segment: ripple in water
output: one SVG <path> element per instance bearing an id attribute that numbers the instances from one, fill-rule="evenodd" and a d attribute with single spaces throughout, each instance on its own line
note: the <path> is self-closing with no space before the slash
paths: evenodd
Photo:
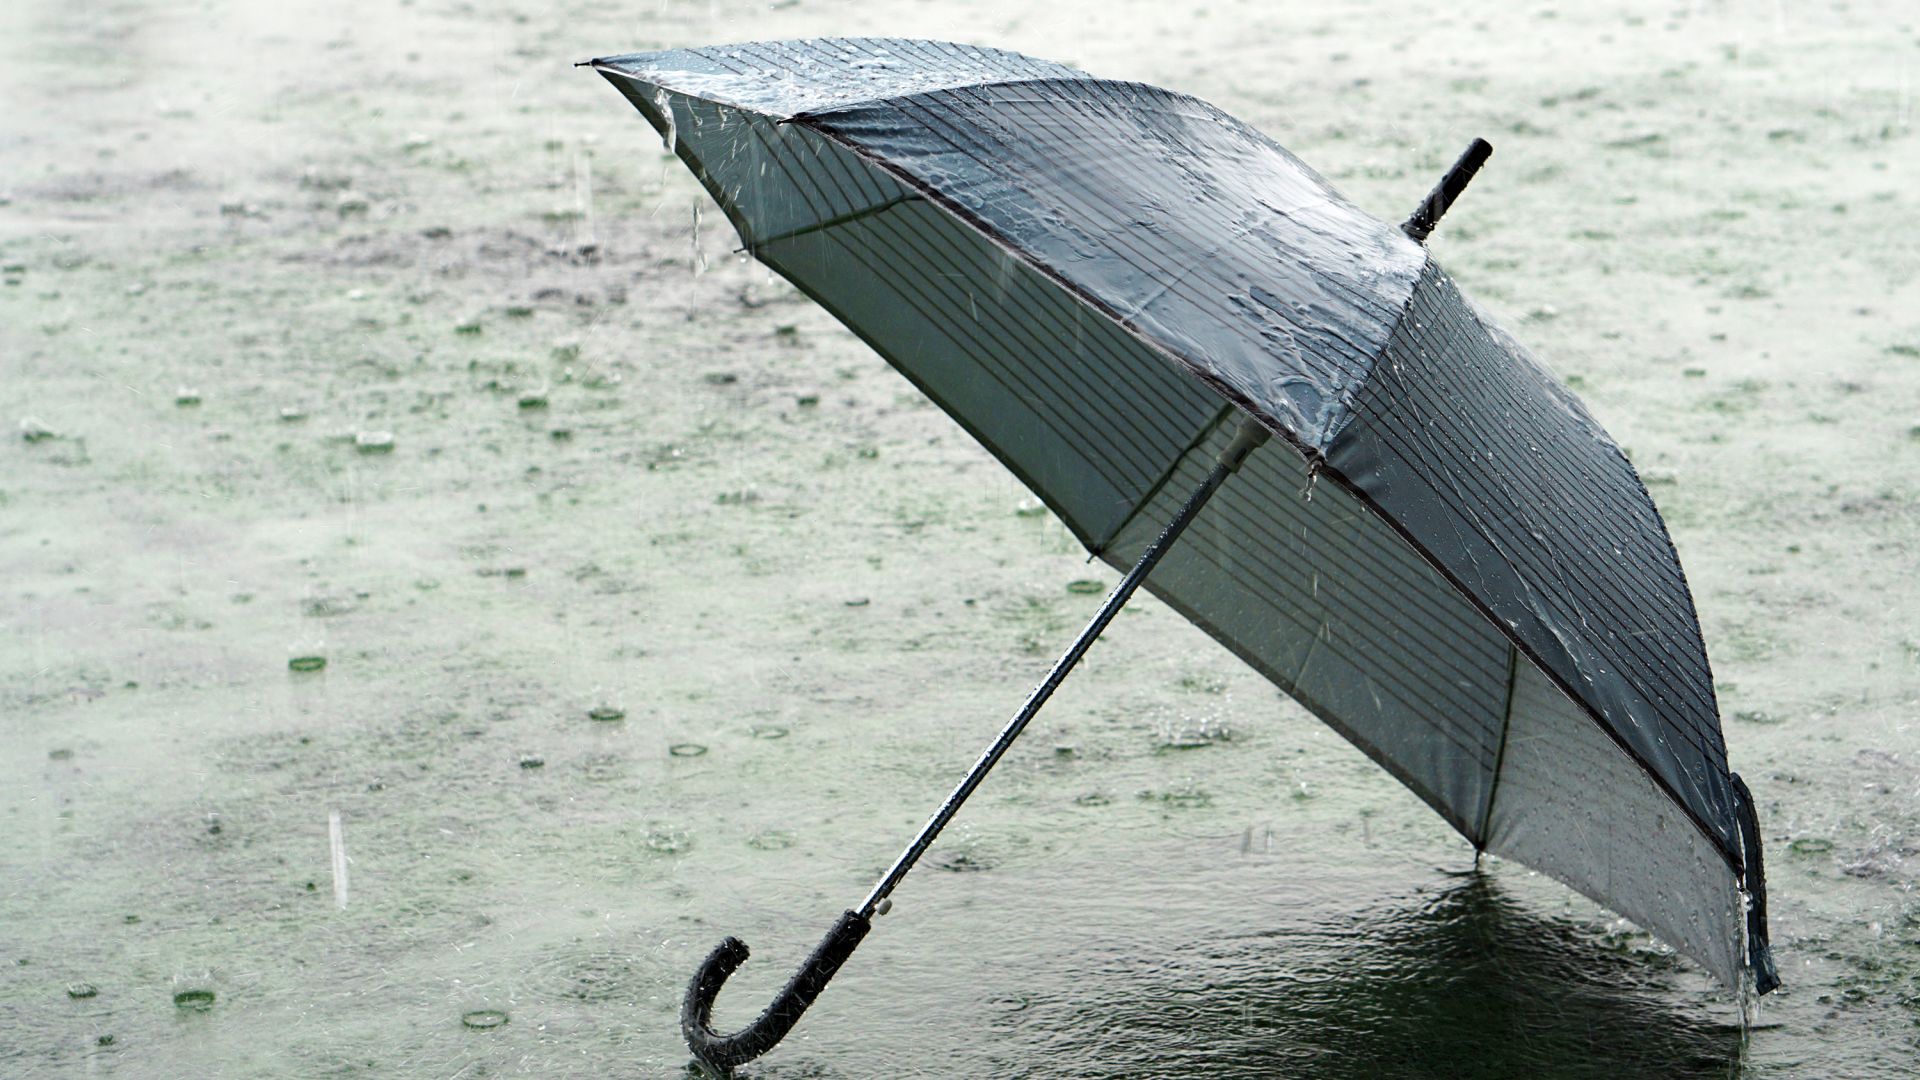
<path id="1" fill-rule="evenodd" d="M 783 830 L 773 829 L 756 833 L 745 840 L 748 846 L 757 850 L 766 851 L 784 850 L 793 846 L 796 840 L 793 834 Z"/>
<path id="2" fill-rule="evenodd" d="M 617 1003 L 629 1005 L 644 1001 L 657 989 L 661 976 L 644 965 L 638 956 L 612 949 L 560 949 L 549 951 L 527 965 L 527 992 L 536 999 L 591 1004 Z"/>

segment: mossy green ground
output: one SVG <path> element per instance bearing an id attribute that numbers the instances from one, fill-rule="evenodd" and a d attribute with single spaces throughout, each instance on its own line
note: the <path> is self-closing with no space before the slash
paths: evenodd
<path id="1" fill-rule="evenodd" d="M 1920 26 L 1903 5 L 1342 6 L 839 3 L 177 5 L 25 1 L 0 11 L 0 824 L 0 1072 L 10 1076 L 599 1076 L 679 1073 L 678 994 L 699 956 L 728 931 L 757 949 L 720 1004 L 723 1023 L 743 1020 L 882 868 L 1100 599 L 1073 583 L 1112 580 L 979 447 L 825 315 L 731 251 L 730 230 L 630 107 L 574 59 L 656 46 L 835 33 L 896 33 L 993 43 L 1202 95 L 1274 135 L 1380 217 L 1398 219 L 1472 135 L 1497 153 L 1433 243 L 1459 281 L 1575 386 L 1642 467 L 1689 571 L 1719 683 L 1730 757 L 1762 802 L 1783 988 L 1744 1044 L 1733 999 L 1637 930 L 1509 864 L 1474 877 L 1470 850 L 1407 792 L 1162 606 L 1137 600 L 897 897 L 898 904 L 792 1040 L 751 1072 L 759 1076 L 1898 1075 L 1920 1053 L 1920 574 L 1920 154 L 1913 127 Z"/>

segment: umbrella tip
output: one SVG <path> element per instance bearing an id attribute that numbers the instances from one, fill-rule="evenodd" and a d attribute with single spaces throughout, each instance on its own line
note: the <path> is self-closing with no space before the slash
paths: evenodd
<path id="1" fill-rule="evenodd" d="M 1424 243 L 1441 218 L 1492 153 L 1491 143 L 1476 137 L 1402 226 L 1402 231 L 1417 243 Z"/>

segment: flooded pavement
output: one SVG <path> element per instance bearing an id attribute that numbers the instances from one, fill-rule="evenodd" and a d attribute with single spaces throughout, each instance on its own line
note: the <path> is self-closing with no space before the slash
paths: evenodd
<path id="1" fill-rule="evenodd" d="M 1743 1035 L 1739 1004 L 1646 935 L 1513 864 L 1488 863 L 1374 765 L 1164 607 L 1144 597 L 1126 611 L 903 888 L 859 954 L 758 1076 L 1891 1076 L 1920 1054 L 1920 623 L 1920 275 L 1912 89 L 1920 31 L 1898 6 L 1708 5 L 1538 11 L 1125 6 L 1097 17 L 1011 5 L 338 6 L 279 16 L 218 0 L 200 6 L 13 4 L 0 13 L 6 117 L 0 129 L 0 788 L 0 1071 L 10 1076 L 658 1076 L 686 1070 L 674 1013 L 692 967 L 727 932 L 756 950 L 719 999 L 719 1026 L 743 1023 L 881 871 L 1114 580 L 954 424 L 816 307 L 731 252 L 733 236 L 640 118 L 573 60 L 616 51 L 750 38 L 878 31 L 986 42 L 1199 94 L 1278 138 L 1370 211 L 1396 221 L 1471 135 L 1499 150 L 1432 244 L 1453 274 L 1579 392 L 1639 464 L 1687 566 L 1717 678 L 1730 757 L 1762 804 L 1782 988 Z"/>

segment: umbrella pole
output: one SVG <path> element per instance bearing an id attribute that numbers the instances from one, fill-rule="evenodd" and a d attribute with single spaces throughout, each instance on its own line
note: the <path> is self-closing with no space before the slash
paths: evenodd
<path id="1" fill-rule="evenodd" d="M 702 962 L 683 999 L 681 1025 L 691 1051 L 704 1063 L 723 1070 L 765 1054 L 786 1035 L 869 931 L 872 917 L 889 909 L 889 895 L 1004 754 L 1224 481 L 1269 435 L 1255 420 L 1243 419 L 1234 439 L 1217 457 L 1212 470 L 1103 603 L 1100 609 L 979 759 L 856 909 L 846 911 L 770 1005 L 750 1025 L 728 1036 L 713 1031 L 709 1023 L 713 1002 L 726 979 L 748 958 L 749 950 L 738 938 L 728 937 Z"/>

